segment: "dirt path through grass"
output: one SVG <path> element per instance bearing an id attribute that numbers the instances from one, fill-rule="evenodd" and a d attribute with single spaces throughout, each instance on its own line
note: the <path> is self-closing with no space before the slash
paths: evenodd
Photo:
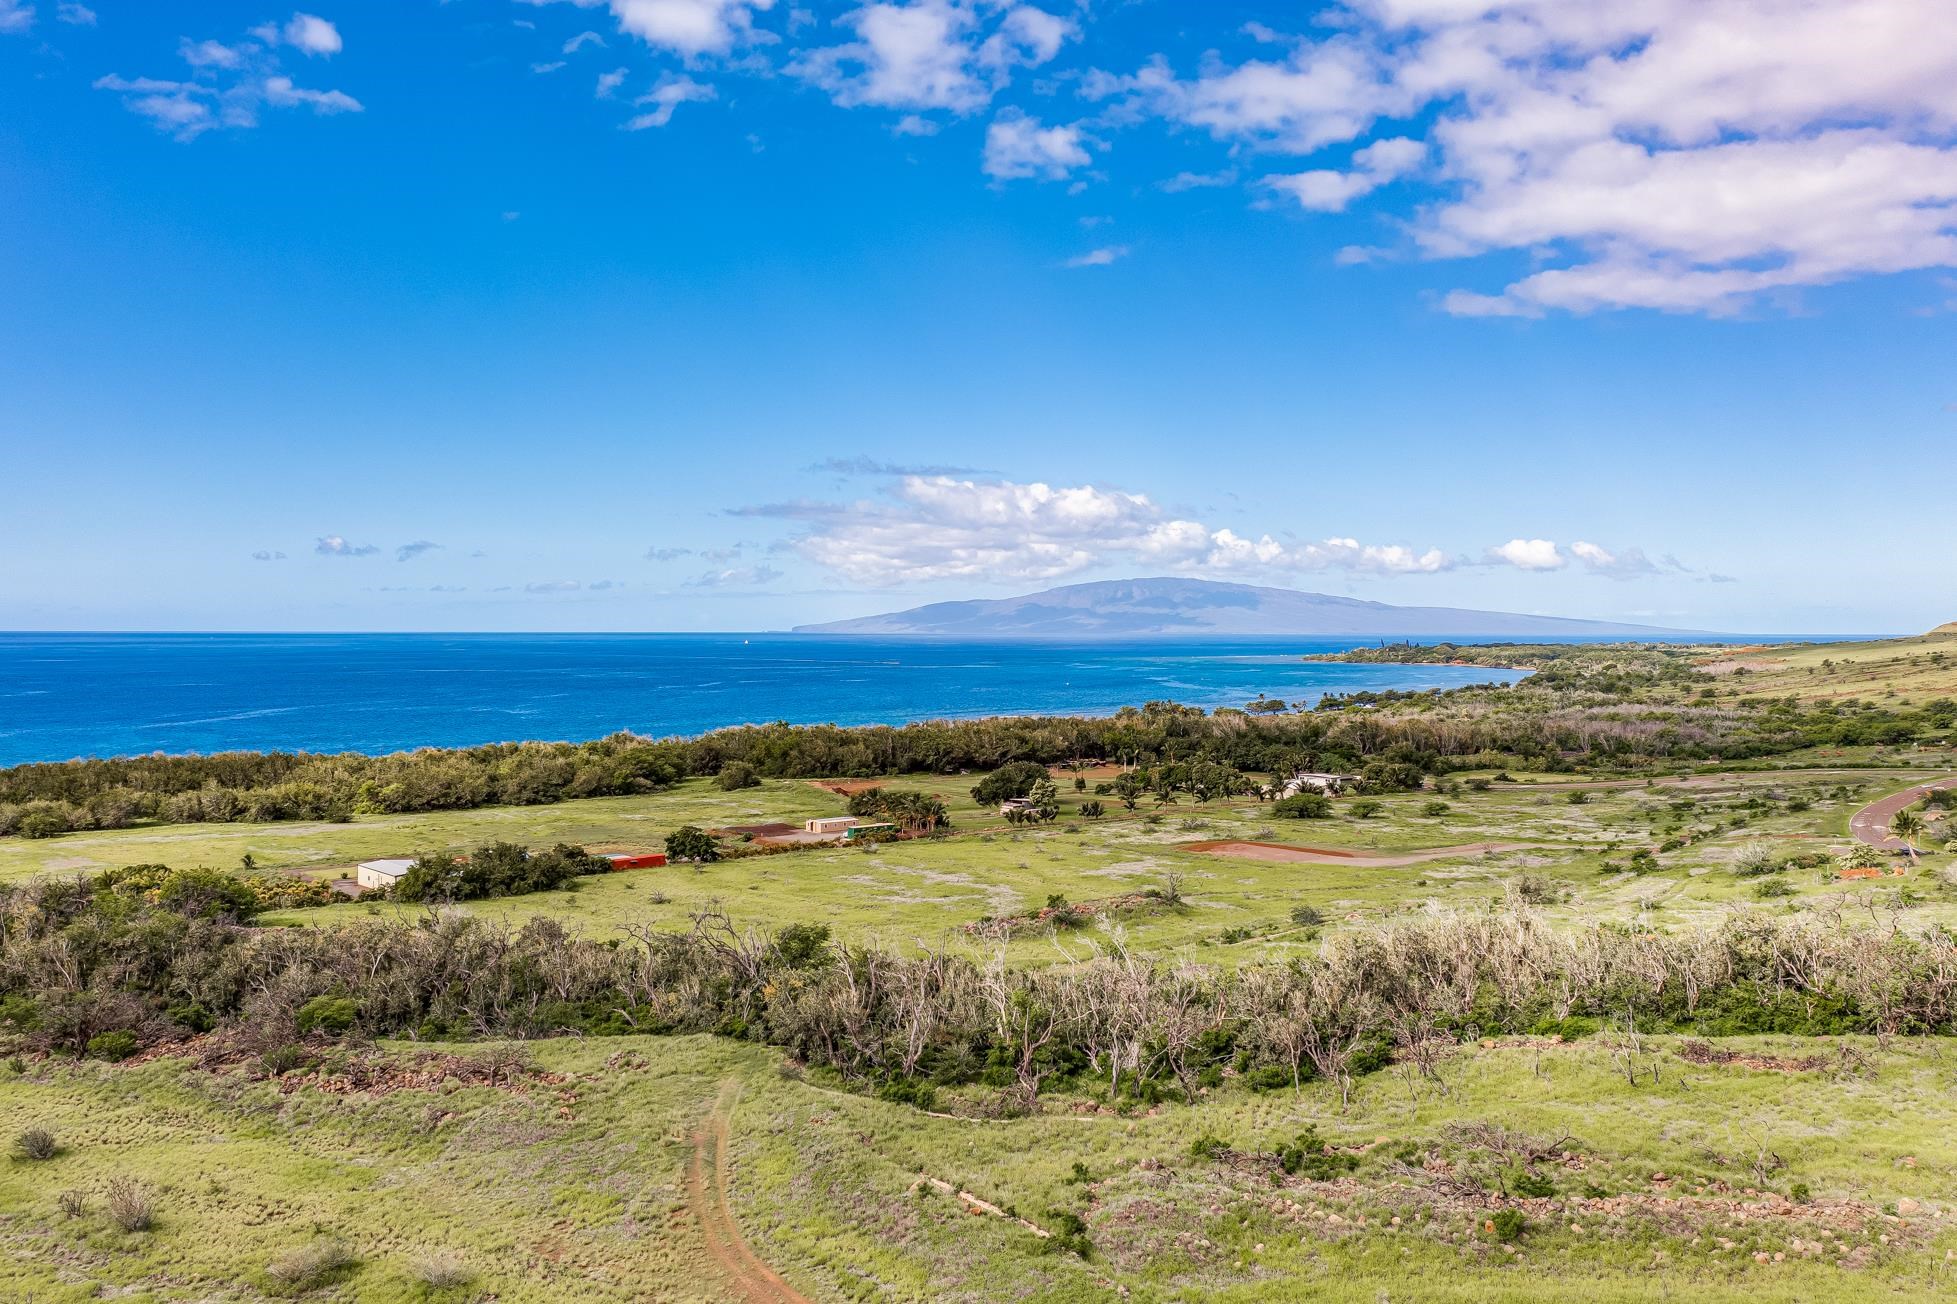
<path id="1" fill-rule="evenodd" d="M 1850 820 L 1850 832 L 1857 841 L 1881 850 L 1900 851 L 1905 849 L 1905 843 L 1888 832 L 1890 822 L 1897 813 L 1921 800 L 1932 792 L 1957 786 L 1957 775 L 1917 785 L 1869 804 L 1856 813 Z"/>
<path id="2" fill-rule="evenodd" d="M 753 1253 L 742 1236 L 728 1201 L 729 1148 L 731 1116 L 742 1086 L 732 1079 L 723 1083 L 710 1116 L 694 1131 L 687 1175 L 688 1204 L 699 1223 L 705 1247 L 727 1281 L 728 1298 L 752 1304 L 813 1304 Z"/>

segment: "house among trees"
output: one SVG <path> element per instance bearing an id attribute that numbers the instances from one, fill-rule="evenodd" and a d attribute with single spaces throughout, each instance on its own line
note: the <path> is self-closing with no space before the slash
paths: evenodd
<path id="1" fill-rule="evenodd" d="M 1361 779 L 1357 776 L 1320 772 L 1301 772 L 1294 774 L 1283 783 L 1277 795 L 1280 799 L 1286 798 L 1310 791 L 1326 795 L 1338 795 L 1349 787 L 1357 785 Z"/>
<path id="2" fill-rule="evenodd" d="M 414 865 L 416 861 L 410 858 L 384 858 L 359 863 L 356 869 L 355 881 L 363 890 L 389 890 L 395 887 Z"/>
<path id="3" fill-rule="evenodd" d="M 999 808 L 1000 816 L 1009 818 L 1016 812 L 1023 812 L 1035 810 L 1036 806 L 1033 800 L 1027 797 L 1014 797 L 1003 800 Z"/>

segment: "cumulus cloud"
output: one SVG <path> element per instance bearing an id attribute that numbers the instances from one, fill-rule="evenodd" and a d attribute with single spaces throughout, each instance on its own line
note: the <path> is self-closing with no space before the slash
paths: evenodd
<path id="1" fill-rule="evenodd" d="M 1121 245 L 1099 247 L 1065 261 L 1064 267 L 1072 269 L 1109 266 L 1127 256 L 1131 251 L 1129 246 Z"/>
<path id="2" fill-rule="evenodd" d="M 13 34 L 26 32 L 32 27 L 35 19 L 35 8 L 23 0 L 0 0 L 0 34 Z"/>
<path id="3" fill-rule="evenodd" d="M 1145 495 L 1098 487 L 974 480 L 943 476 L 903 477 L 887 499 L 802 515 L 812 526 L 792 542 L 793 549 L 809 561 L 857 582 L 876 585 L 945 580 L 1020 581 L 1052 579 L 1116 561 L 1199 573 L 1346 570 L 1379 573 L 1435 572 L 1454 564 L 1441 550 L 1369 545 L 1345 537 L 1298 545 L 1265 535 L 1254 538 L 1171 515 Z"/>
<path id="4" fill-rule="evenodd" d="M 278 561 L 286 559 L 286 555 L 283 551 L 267 550 L 259 550 L 252 553 L 252 559 L 259 561 Z"/>
<path id="5" fill-rule="evenodd" d="M 397 546 L 395 551 L 397 562 L 405 562 L 428 553 L 443 548 L 440 544 L 425 540 L 419 540 Z"/>
<path id="6" fill-rule="evenodd" d="M 334 24 L 317 16 L 296 12 L 279 32 L 279 37 L 285 44 L 300 50 L 310 56 L 329 57 L 343 50 L 343 40 Z"/>
<path id="7" fill-rule="evenodd" d="M 999 5 L 988 0 L 912 0 L 864 4 L 837 20 L 855 34 L 856 40 L 806 51 L 789 65 L 793 73 L 828 92 L 839 105 L 970 112 L 984 106 L 1009 80 L 1013 69 L 1036 67 L 1051 60 L 1076 29 L 1072 23 L 1029 5 Z"/>
<path id="8" fill-rule="evenodd" d="M 189 72 L 181 78 L 99 76 L 93 88 L 122 95 L 124 107 L 180 141 L 189 141 L 215 128 L 243 129 L 258 126 L 260 109 L 305 109 L 322 116 L 361 112 L 363 107 L 354 97 L 338 90 L 301 87 L 282 71 L 278 51 L 281 46 L 295 47 L 310 56 L 329 56 L 343 47 L 334 25 L 307 14 L 296 14 L 286 25 L 264 24 L 237 41 L 183 38 L 177 52 Z"/>
<path id="9" fill-rule="evenodd" d="M 1527 571 L 1548 571 L 1563 569 L 1568 563 L 1557 543 L 1549 540 L 1516 538 L 1488 550 L 1488 559 L 1493 562 L 1509 565 Z"/>
<path id="10" fill-rule="evenodd" d="M 706 573 L 688 582 L 690 587 L 709 588 L 762 585 L 781 578 L 782 572 L 772 566 L 761 565 L 749 567 L 724 569 Z"/>
<path id="11" fill-rule="evenodd" d="M 1321 211 L 1342 211 L 1352 200 L 1368 194 L 1418 167 L 1427 154 L 1427 146 L 1421 141 L 1405 137 L 1396 137 L 1379 141 L 1353 153 L 1353 167 L 1347 171 L 1319 169 L 1296 174 L 1266 178 L 1265 184 L 1290 195 L 1304 208 Z"/>
<path id="12" fill-rule="evenodd" d="M 362 557 L 378 554 L 381 550 L 376 544 L 354 545 L 341 535 L 331 534 L 317 538 L 314 551 L 319 555 L 341 557 Z"/>
<path id="13" fill-rule="evenodd" d="M 1382 122 L 1419 122 L 1436 189 L 1410 227 L 1415 249 L 1433 259 L 1526 251 L 1538 266 L 1495 292 L 1456 290 L 1441 303 L 1457 315 L 1530 315 L 1637 307 L 1682 312 L 1732 312 L 1770 293 L 1907 270 L 1957 266 L 1957 6 L 1913 0 L 1642 0 L 1637 4 L 1595 5 L 1563 0 L 1348 0 L 1321 36 L 1287 38 L 1288 51 L 1232 64 L 1215 59 L 1186 77 L 1159 56 L 1131 75 L 1093 74 L 1082 86 L 1123 113 L 1205 131 L 1235 148 L 1301 154 L 1369 137 Z M 1417 163 L 1409 143 L 1405 158 L 1276 176 L 1267 181 L 1312 209 L 1340 210 Z"/>
<path id="14" fill-rule="evenodd" d="M 1662 568 L 1637 547 L 1628 547 L 1613 551 L 1592 543 L 1580 540 L 1571 544 L 1570 553 L 1589 571 L 1616 579 L 1632 579 L 1658 574 Z M 1682 571 L 1686 569 L 1673 559 L 1667 558 L 1668 568 Z"/>
<path id="15" fill-rule="evenodd" d="M 983 171 L 999 181 L 1029 178 L 1064 180 L 1074 168 L 1088 166 L 1092 161 L 1085 144 L 1087 139 L 1080 125 L 1044 126 L 1038 120 L 1015 109 L 1002 112 L 988 127 L 983 153 Z"/>
<path id="16" fill-rule="evenodd" d="M 714 88 L 683 75 L 667 77 L 648 94 L 639 97 L 633 102 L 641 111 L 624 124 L 625 130 L 634 131 L 663 127 L 669 124 L 675 111 L 681 104 L 713 100 L 717 96 Z"/>

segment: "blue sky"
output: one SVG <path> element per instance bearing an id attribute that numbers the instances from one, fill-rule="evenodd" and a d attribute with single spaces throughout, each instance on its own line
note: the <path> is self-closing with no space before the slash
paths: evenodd
<path id="1" fill-rule="evenodd" d="M 1629 16 L 1563 0 L 1356 0 L 1349 5 L 941 0 L 869 5 L 710 0 L 429 0 L 278 6 L 0 0 L 0 439 L 7 451 L 0 623 L 12 628 L 475 629 L 755 629 L 1114 575 L 1191 574 L 1378 598 L 1776 633 L 1911 630 L 1957 616 L 1957 533 L 1946 474 L 1957 414 L 1957 8 L 1905 0 L 1651 0 Z"/>

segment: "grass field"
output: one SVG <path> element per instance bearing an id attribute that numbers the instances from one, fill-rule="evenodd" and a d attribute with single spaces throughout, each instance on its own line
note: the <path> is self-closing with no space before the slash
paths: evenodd
<path id="1" fill-rule="evenodd" d="M 941 1118 L 782 1074 L 776 1053 L 710 1038 L 621 1038 L 526 1047 L 537 1072 L 505 1087 L 443 1085 L 351 1094 L 163 1062 L 0 1069 L 0 1117 L 53 1130 L 62 1148 L 53 1160 L 0 1165 L 0 1294 L 20 1300 L 321 1298 L 678 1301 L 758 1298 L 712 1253 L 687 1176 L 696 1140 L 719 1106 L 728 1129 L 725 1187 L 706 1182 L 705 1200 L 725 1198 L 751 1250 L 804 1299 L 1033 1300 L 1421 1300 L 1938 1298 L 1957 1288 L 1950 1197 L 1957 1181 L 1957 1063 L 1937 1045 L 1769 1041 L 1726 1043 L 1758 1056 L 1819 1054 L 1823 1066 L 1803 1071 L 1686 1062 L 1669 1040 L 1645 1046 L 1635 1088 L 1605 1043 L 1464 1046 L 1429 1084 L 1393 1071 L 1364 1080 L 1348 1112 L 1328 1085 L 1257 1096 L 1228 1084 L 1200 1104 L 1124 1116 L 1061 1097 L 1037 1117 L 1000 1121 Z M 1309 1125 L 1357 1167 L 1324 1180 L 1282 1176 L 1267 1155 Z M 1047 1253 L 1032 1230 L 917 1182 L 933 1177 L 1049 1232 L 1069 1213 L 1083 1219 L 1090 1254 Z M 104 1192 L 113 1177 L 130 1176 L 154 1196 L 154 1228 L 127 1233 L 110 1222 Z M 346 1261 L 304 1291 L 272 1272 L 329 1243 Z M 1505 1199 L 1532 1148 L 1554 1195 Z M 1521 1210 L 1528 1227 L 1512 1245 L 1497 1244 L 1484 1225 L 1502 1207 Z M 428 1262 L 442 1255 L 467 1285 L 430 1289 Z M 1210 1135 L 1238 1155 L 1194 1159 L 1192 1142 Z M 59 1207 L 66 1190 L 85 1201 L 78 1217 Z"/>
<path id="2" fill-rule="evenodd" d="M 1918 703 L 1957 696 L 1957 633 L 1938 633 L 1921 637 L 1852 643 L 1795 645 L 1723 650 L 1706 664 L 1721 677 L 1722 687 L 1749 697 L 1799 697 L 1812 700 L 1842 700 L 1855 698 L 1878 703 Z"/>
<path id="3" fill-rule="evenodd" d="M 807 851 L 586 878 L 572 890 L 475 903 L 465 908 L 514 923 L 545 914 L 603 937 L 630 923 L 685 927 L 691 911 L 718 903 L 744 924 L 820 919 L 848 940 L 992 947 L 963 930 L 980 919 L 1037 909 L 1053 894 L 1086 903 L 1159 886 L 1177 875 L 1186 901 L 1182 909 L 1121 914 L 1072 934 L 1018 936 L 1008 948 L 1015 963 L 1057 963 L 1115 939 L 1142 952 L 1210 948 L 1221 963 L 1261 958 L 1317 942 L 1288 921 L 1294 907 L 1312 906 L 1335 928 L 1446 908 L 1481 908 L 1525 876 L 1549 887 L 1536 903 L 1554 918 L 1647 917 L 1661 923 L 1694 922 L 1751 899 L 1756 884 L 1731 873 L 1735 857 L 1751 843 L 1826 853 L 1846 845 L 1847 816 L 1870 799 L 1951 770 L 1947 754 L 1897 755 L 1898 769 L 1810 769 L 1619 782 L 1518 775 L 1519 783 L 1385 797 L 1373 819 L 1282 820 L 1250 798 L 1112 813 L 1098 820 L 1067 818 L 1045 828 L 1008 828 L 971 804 L 964 780 L 896 780 L 945 795 L 961 833 L 942 839 Z M 841 798 L 808 782 L 778 781 L 732 794 L 693 780 L 657 795 L 407 816 L 360 817 L 348 824 L 166 826 L 0 842 L 0 879 L 150 861 L 231 868 L 249 851 L 259 866 L 334 877 L 364 858 L 514 841 L 541 846 L 568 840 L 595 849 L 656 849 L 673 827 L 807 818 L 841 810 Z M 1918 916 L 1957 922 L 1957 896 L 1934 871 L 1903 880 L 1842 883 L 1818 868 L 1781 875 L 1795 890 L 1772 909 L 1905 906 Z M 1385 857 L 1492 842 L 1515 848 L 1394 866 L 1286 863 L 1186 850 L 1187 844 L 1239 838 Z M 361 909 L 412 915 L 419 906 L 346 904 L 270 915 L 271 923 L 328 924 Z M 1698 840 L 1656 857 L 1657 872 L 1630 874 L 1629 853 L 1685 834 Z M 1946 858 L 1930 844 L 1924 870 L 1940 869 Z"/>

